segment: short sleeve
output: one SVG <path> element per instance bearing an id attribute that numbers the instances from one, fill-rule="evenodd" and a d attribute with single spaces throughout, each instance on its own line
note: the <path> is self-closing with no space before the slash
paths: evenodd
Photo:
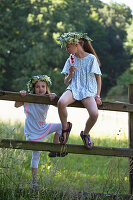
<path id="1" fill-rule="evenodd" d="M 64 74 L 69 74 L 70 63 L 70 59 L 68 58 L 61 73 Z"/>
<path id="2" fill-rule="evenodd" d="M 91 74 L 95 74 L 102 75 L 98 62 L 96 57 L 94 56 L 93 55 L 92 62 L 92 63 L 90 71 Z"/>

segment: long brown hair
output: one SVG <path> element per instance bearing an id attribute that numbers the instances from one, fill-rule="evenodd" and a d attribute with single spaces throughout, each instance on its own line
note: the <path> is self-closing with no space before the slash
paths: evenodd
<path id="1" fill-rule="evenodd" d="M 94 55 L 96 55 L 94 56 L 98 59 L 97 60 L 100 67 L 101 65 L 100 61 L 93 47 L 92 46 L 91 42 L 86 40 L 87 39 L 82 38 L 82 40 L 81 38 L 79 44 L 81 45 L 85 52 L 90 53 L 92 53 Z"/>

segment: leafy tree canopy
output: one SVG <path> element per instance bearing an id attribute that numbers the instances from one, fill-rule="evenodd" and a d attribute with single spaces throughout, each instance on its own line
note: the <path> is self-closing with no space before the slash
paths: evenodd
<path id="1" fill-rule="evenodd" d="M 56 39 L 59 35 L 65 32 L 72 31 L 86 32 L 93 40 L 92 44 L 96 51 L 102 64 L 103 82 L 103 88 L 102 92 L 104 96 L 109 89 L 117 83 L 117 79 L 124 71 L 128 69 L 131 61 L 131 56 L 132 52 L 129 43 L 125 46 L 127 35 L 127 25 L 130 25 L 131 21 L 131 10 L 123 5 L 113 3 L 109 5 L 105 4 L 99 0 L 52 0 L 47 1 L 45 0 L 1 0 L 0 3 L 0 51 L 0 88 L 4 90 L 10 90 L 17 91 L 25 88 L 26 83 L 32 75 L 43 74 L 49 75 L 53 81 L 53 85 L 51 89 L 59 95 L 64 91 L 65 87 L 63 83 L 64 76 L 60 73 L 68 56 L 65 50 L 61 49 Z"/>

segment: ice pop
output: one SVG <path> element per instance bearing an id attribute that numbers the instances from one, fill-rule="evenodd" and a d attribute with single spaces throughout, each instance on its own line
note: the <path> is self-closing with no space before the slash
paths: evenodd
<path id="1" fill-rule="evenodd" d="M 74 55 L 70 54 L 70 61 L 74 67 L 75 58 L 74 60 Z"/>

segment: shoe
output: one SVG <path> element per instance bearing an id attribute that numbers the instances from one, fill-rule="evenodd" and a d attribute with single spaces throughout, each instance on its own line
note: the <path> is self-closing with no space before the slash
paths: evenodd
<path id="1" fill-rule="evenodd" d="M 60 143 L 62 144 L 66 144 L 68 140 L 72 127 L 72 123 L 68 122 L 67 123 L 67 129 L 63 130 L 62 129 L 62 133 L 60 137 L 59 138 Z"/>
<path id="2" fill-rule="evenodd" d="M 38 190 L 39 188 L 39 184 L 38 180 L 33 180 L 30 186 L 30 189 L 33 190 Z"/>
<path id="3" fill-rule="evenodd" d="M 61 152 L 51 152 L 47 155 L 50 157 L 64 157 L 69 153 L 64 152 L 60 153 Z"/>
<path id="4" fill-rule="evenodd" d="M 94 145 L 93 141 L 90 139 L 90 135 L 85 135 L 84 136 L 83 131 L 81 131 L 80 135 L 85 147 L 89 149 L 91 149 Z"/>

